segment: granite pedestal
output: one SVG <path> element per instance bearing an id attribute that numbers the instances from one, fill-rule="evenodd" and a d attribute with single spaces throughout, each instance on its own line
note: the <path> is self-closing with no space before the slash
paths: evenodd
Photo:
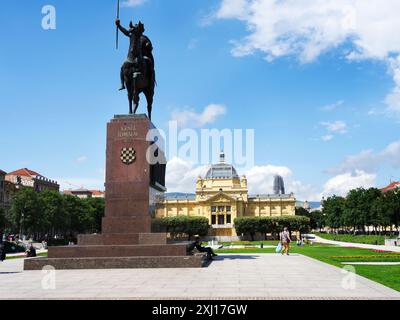
<path id="1" fill-rule="evenodd" d="M 187 256 L 185 244 L 168 245 L 166 239 L 166 234 L 156 233 L 151 233 L 151 213 L 154 209 L 158 197 L 162 197 L 165 190 L 165 164 L 155 164 L 155 159 L 164 159 L 164 155 L 155 141 L 149 141 L 147 136 L 150 130 L 155 130 L 154 126 L 145 115 L 128 115 L 124 116 L 116 116 L 107 124 L 105 215 L 102 221 L 102 233 L 94 235 L 78 235 L 78 245 L 59 247 L 48 247 L 48 258 L 25 259 L 24 270 L 40 269 L 47 264 L 59 269 L 137 268 L 152 267 L 201 267 L 203 263 L 202 258 L 197 256 Z"/>

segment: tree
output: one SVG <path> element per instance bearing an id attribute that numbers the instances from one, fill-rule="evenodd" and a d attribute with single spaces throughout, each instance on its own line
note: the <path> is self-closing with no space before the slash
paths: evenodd
<path id="1" fill-rule="evenodd" d="M 393 224 L 397 230 L 399 225 L 400 219 L 399 220 L 400 213 L 400 195 L 398 192 L 394 191 L 390 191 L 385 194 L 386 204 L 386 218 L 390 225 L 391 231 Z"/>
<path id="2" fill-rule="evenodd" d="M 326 223 L 326 218 L 324 214 L 319 210 L 315 210 L 310 213 L 310 225 L 311 229 L 322 229 L 325 227 Z"/>
<path id="3" fill-rule="evenodd" d="M 374 211 L 372 209 L 372 203 L 381 196 L 381 192 L 375 188 L 363 189 L 365 188 L 357 188 L 359 189 L 354 189 L 349 192 L 345 200 L 344 218 L 344 222 L 346 226 L 351 227 L 356 231 L 356 229 L 362 229 L 365 233 L 365 227 L 372 224 L 374 219 L 373 218 Z"/>
<path id="4" fill-rule="evenodd" d="M 273 220 L 269 217 L 260 217 L 258 223 L 257 232 L 259 232 L 264 235 L 264 238 L 266 241 L 267 237 L 267 233 L 273 233 L 273 231 L 277 228 L 274 228 L 274 224 Z"/>
<path id="5" fill-rule="evenodd" d="M 304 216 L 309 218 L 310 220 L 310 228 L 313 229 L 320 229 L 324 227 L 325 225 L 324 216 L 320 210 L 310 211 L 307 210 L 301 207 L 295 209 L 295 215 L 298 216 Z"/>
<path id="6" fill-rule="evenodd" d="M 295 215 L 298 216 L 310 216 L 310 212 L 304 208 L 302 207 L 296 207 L 295 210 Z"/>
<path id="7" fill-rule="evenodd" d="M 380 190 L 376 188 L 369 188 L 364 192 L 364 196 L 362 200 L 362 208 L 364 211 L 364 225 L 366 226 L 370 226 L 375 224 L 376 222 L 376 216 L 374 215 L 373 204 L 376 200 L 380 198 L 382 194 Z"/>
<path id="8" fill-rule="evenodd" d="M 266 233 L 274 233 L 282 231 L 285 226 L 291 231 L 300 231 L 300 233 L 305 232 L 309 230 L 310 224 L 310 220 L 308 217 L 300 216 L 287 216 L 273 217 L 267 216 L 269 217 L 240 217 L 235 219 L 235 226 L 237 234 L 246 234 L 250 235 L 252 241 L 254 241 L 254 237 L 257 232 L 262 233 L 266 238 Z"/>
<path id="9" fill-rule="evenodd" d="M 91 218 L 92 224 L 90 228 L 91 229 L 93 233 L 94 232 L 100 233 L 101 231 L 102 218 L 104 217 L 105 211 L 105 199 L 103 198 L 89 198 L 85 200 L 87 203 L 91 208 L 90 212 L 92 216 L 92 220 Z"/>
<path id="10" fill-rule="evenodd" d="M 67 222 L 65 209 L 64 204 L 64 198 L 59 192 L 48 190 L 38 193 L 38 202 L 42 204 L 41 212 L 42 220 L 41 231 L 47 233 L 45 234 L 53 236 L 58 235 L 65 235 L 67 231 Z"/>
<path id="11" fill-rule="evenodd" d="M 38 198 L 38 194 L 31 188 L 24 188 L 18 192 L 17 192 L 13 198 L 10 215 L 10 219 L 13 226 L 13 231 L 18 233 L 21 231 L 28 234 L 32 235 L 39 232 L 43 230 L 43 220 L 41 214 L 41 204 Z"/>
<path id="12" fill-rule="evenodd" d="M 71 195 L 66 195 L 64 201 L 67 219 L 69 227 L 68 226 L 70 237 L 80 233 L 85 233 L 91 230 L 91 226 L 93 226 L 94 216 L 93 212 L 94 210 L 89 204 L 89 203 L 81 199 Z"/>
<path id="13" fill-rule="evenodd" d="M 324 216 L 325 214 L 326 220 L 326 224 L 330 226 L 332 228 L 337 229 L 343 226 L 343 216 L 345 199 L 343 197 L 337 196 L 333 196 L 331 197 L 330 197 L 325 200 L 322 212 Z"/>
<path id="14" fill-rule="evenodd" d="M 281 230 L 285 227 L 288 228 L 289 232 L 298 231 L 300 232 L 300 237 L 302 232 L 303 233 L 309 230 L 310 226 L 310 218 L 303 216 L 281 216 L 279 217 L 275 217 L 273 218 L 277 223 L 280 230 Z"/>
<path id="15" fill-rule="evenodd" d="M 4 208 L 1 205 L 0 208 L 0 244 L 2 241 L 2 239 L 4 231 L 6 227 L 6 217 Z"/>
<path id="16" fill-rule="evenodd" d="M 207 234 L 209 226 L 209 222 L 207 218 L 205 217 L 186 217 L 188 218 L 186 224 L 184 232 L 188 235 L 188 240 L 190 241 L 192 236 L 195 235 L 204 236 Z"/>
<path id="17" fill-rule="evenodd" d="M 259 229 L 259 218 L 257 217 L 239 217 L 234 220 L 234 223 L 237 234 L 249 234 L 251 238 L 251 241 L 254 241 L 254 237 L 256 233 Z"/>
<path id="18" fill-rule="evenodd" d="M 384 194 L 381 194 L 380 197 L 376 198 L 371 204 L 371 211 L 370 209 L 371 217 L 371 224 L 374 228 L 374 229 L 376 233 L 379 226 L 385 228 L 390 225 L 390 216 L 388 208 L 388 203 L 386 197 L 388 197 Z M 380 235 L 381 233 L 381 228 L 380 228 L 379 233 Z"/>

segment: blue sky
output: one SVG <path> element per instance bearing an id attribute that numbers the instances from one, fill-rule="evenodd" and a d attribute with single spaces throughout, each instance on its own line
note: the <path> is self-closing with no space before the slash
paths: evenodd
<path id="1" fill-rule="evenodd" d="M 156 89 L 153 122 L 165 130 L 169 119 L 186 111 L 201 116 L 205 108 L 212 104 L 224 107 L 225 113 L 205 120 L 204 128 L 249 128 L 255 130 L 255 167 L 246 170 L 253 192 L 270 192 L 273 173 L 281 173 L 287 182 L 287 191 L 294 191 L 300 199 L 318 200 L 321 194 L 344 194 L 350 186 L 384 186 L 392 179 L 399 179 L 400 152 L 399 123 L 400 108 L 396 99 L 400 83 L 400 49 L 395 20 L 388 17 L 399 5 L 389 0 L 387 11 L 378 10 L 375 16 L 357 0 L 326 1 L 331 7 L 320 9 L 328 22 L 349 21 L 353 14 L 357 17 L 356 24 L 339 28 L 331 28 L 317 19 L 312 7 L 296 7 L 293 1 L 262 0 L 257 4 L 252 0 L 213 1 L 209 0 L 154 0 L 135 1 L 121 9 L 121 22 L 126 26 L 130 20 L 142 20 L 153 43 L 158 85 Z M 120 34 L 120 50 L 115 49 L 115 17 L 116 1 L 7 0 L 2 2 L 0 13 L 0 120 L 0 168 L 6 171 L 27 167 L 60 181 L 63 186 L 101 188 L 105 162 L 105 124 L 114 115 L 128 112 L 126 94 L 118 92 L 120 67 L 128 49 L 128 39 Z M 203 166 L 173 159 L 169 172 L 171 191 L 194 189 L 194 178 L 205 170 Z M 45 30 L 41 27 L 43 6 L 48 4 L 56 7 L 56 30 Z M 387 22 L 378 41 L 374 41 L 376 34 L 365 26 L 382 21 Z M 292 9 L 292 14 L 299 13 L 296 18 L 291 17 L 284 5 Z M 364 22 L 364 15 L 371 19 L 368 24 Z M 276 24 L 269 25 L 272 16 Z"/>

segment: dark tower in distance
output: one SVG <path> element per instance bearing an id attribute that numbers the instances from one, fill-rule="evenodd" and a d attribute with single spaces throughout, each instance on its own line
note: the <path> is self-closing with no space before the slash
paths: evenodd
<path id="1" fill-rule="evenodd" d="M 274 194 L 278 195 L 281 194 L 285 194 L 285 190 L 283 178 L 279 175 L 275 175 L 274 178 L 273 188 Z"/>

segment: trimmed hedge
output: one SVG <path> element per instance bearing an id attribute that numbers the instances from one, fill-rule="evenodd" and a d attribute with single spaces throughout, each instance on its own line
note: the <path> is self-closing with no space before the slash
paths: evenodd
<path id="1" fill-rule="evenodd" d="M 182 235 L 186 235 L 188 237 L 189 241 L 193 235 L 205 236 L 208 233 L 209 223 L 208 219 L 204 217 L 188 216 L 176 216 L 174 217 L 167 217 L 154 219 L 152 223 L 152 228 L 153 232 L 165 232 L 170 233 L 172 238 L 174 238 Z"/>
<path id="2" fill-rule="evenodd" d="M 4 241 L 4 245 L 5 253 L 8 254 L 21 253 L 26 251 L 26 248 L 23 246 L 14 242 Z"/>
<path id="3" fill-rule="evenodd" d="M 283 230 L 284 227 L 286 227 L 291 231 L 296 231 L 305 232 L 309 230 L 310 226 L 310 218 L 302 216 L 289 216 L 271 217 L 240 217 L 235 219 L 234 222 L 237 234 L 249 234 L 253 242 L 256 233 L 260 233 L 264 235 L 265 239 L 267 233 L 276 234 Z"/>

